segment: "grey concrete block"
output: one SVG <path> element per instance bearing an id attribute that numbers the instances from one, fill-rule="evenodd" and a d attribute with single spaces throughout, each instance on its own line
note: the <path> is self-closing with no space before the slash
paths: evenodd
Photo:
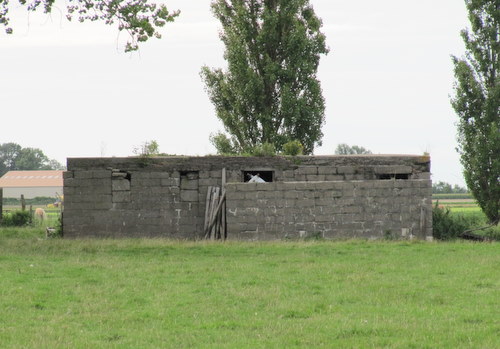
<path id="1" fill-rule="evenodd" d="M 113 203 L 117 203 L 130 202 L 130 197 L 131 199 L 130 192 L 128 191 L 116 191 L 118 192 L 113 192 L 112 197 L 112 201 Z"/>
<path id="2" fill-rule="evenodd" d="M 337 168 L 337 173 L 340 174 L 355 174 L 356 168 L 353 166 L 340 166 L 338 167 Z"/>
<path id="3" fill-rule="evenodd" d="M 318 170 L 318 175 L 336 175 L 337 173 L 337 168 L 334 166 L 320 166 L 316 169 Z"/>
<path id="4" fill-rule="evenodd" d="M 130 189 L 130 181 L 129 181 L 125 179 L 122 179 L 118 180 L 113 180 L 112 183 L 112 190 L 115 191 L 129 191 Z"/>
<path id="5" fill-rule="evenodd" d="M 198 191 L 196 190 L 181 190 L 180 194 L 180 198 L 182 202 L 198 202 Z"/>
<path id="6" fill-rule="evenodd" d="M 100 179 L 105 178 L 110 178 L 111 176 L 111 171 L 109 170 L 93 170 L 92 173 L 92 178 Z"/>
<path id="7" fill-rule="evenodd" d="M 181 190 L 198 190 L 199 185 L 198 180 L 199 179 L 190 180 L 183 177 L 181 177 L 180 184 Z"/>
<path id="8" fill-rule="evenodd" d="M 131 186 L 134 187 L 144 188 L 153 187 L 160 187 L 161 185 L 162 179 L 156 178 L 138 178 L 132 177 L 131 180 Z"/>
<path id="9" fill-rule="evenodd" d="M 327 175 L 329 174 L 325 175 L 325 180 L 328 181 L 341 181 L 345 179 L 344 176 L 345 175 Z"/>
<path id="10" fill-rule="evenodd" d="M 284 198 L 287 199 L 298 199 L 299 197 L 299 192 L 294 190 L 292 191 L 286 191 L 284 194 Z"/>
<path id="11" fill-rule="evenodd" d="M 313 174 L 315 175 L 306 175 L 306 181 L 324 181 L 325 179 L 325 175 L 319 175 Z"/>
<path id="12" fill-rule="evenodd" d="M 94 176 L 92 176 L 92 171 L 90 170 L 88 171 L 74 171 L 74 175 L 73 178 L 78 179 L 90 179 Z"/>
<path id="13" fill-rule="evenodd" d="M 131 171 L 131 176 L 133 180 L 140 180 L 149 179 L 151 178 L 151 174 L 149 171 L 145 170 L 143 171 Z"/>
<path id="14" fill-rule="evenodd" d="M 318 167 L 314 166 L 300 166 L 295 172 L 296 175 L 317 175 L 318 173 Z"/>
<path id="15" fill-rule="evenodd" d="M 161 178 L 160 181 L 160 185 L 163 186 L 178 186 L 180 185 L 180 181 L 179 178 Z"/>

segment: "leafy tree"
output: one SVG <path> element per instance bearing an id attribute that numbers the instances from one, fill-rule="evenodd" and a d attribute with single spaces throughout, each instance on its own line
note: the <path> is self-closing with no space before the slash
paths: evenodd
<path id="1" fill-rule="evenodd" d="M 15 143 L 5 143 L 0 145 L 0 176 L 11 170 L 16 170 L 16 159 L 19 155 L 23 147 Z"/>
<path id="2" fill-rule="evenodd" d="M 158 31 L 159 28 L 172 21 L 179 15 L 180 11 L 169 12 L 164 4 L 159 5 L 148 0 L 69 0 L 66 6 L 67 11 L 66 18 L 70 21 L 74 18 L 80 22 L 89 21 L 102 21 L 106 24 L 110 25 L 117 24 L 119 32 L 124 30 L 130 34 L 130 39 L 127 43 L 124 52 L 138 50 L 138 43 L 146 41 L 153 36 L 159 38 L 162 36 Z M 50 13 L 56 0 L 18 0 L 19 4 L 26 7 L 27 11 L 35 11 L 42 7 L 44 13 Z M 11 34 L 14 30 L 9 24 L 9 6 L 11 6 L 8 0 L 0 0 L 0 25 L 4 25 L 6 34 Z"/>
<path id="3" fill-rule="evenodd" d="M 500 41 L 500 2 L 496 0 L 465 0 L 471 26 L 470 30 L 464 29 L 461 33 L 466 49 L 465 57 L 460 58 L 453 56 L 454 70 L 456 81 L 454 87 L 455 95 L 451 98 L 451 103 L 458 117 L 457 128 L 459 145 L 458 150 L 464 170 L 464 175 L 467 185 L 483 211 L 491 223 L 498 223 L 500 219 Z"/>
<path id="4" fill-rule="evenodd" d="M 316 76 L 321 54 L 328 54 L 324 35 L 320 31 L 322 23 L 307 0 L 214 0 L 211 5 L 213 13 L 222 25 L 221 39 L 225 46 L 225 58 L 228 64 L 227 70 L 209 68 L 204 66 L 201 72 L 210 99 L 214 105 L 218 118 L 222 121 L 229 136 L 224 140 L 220 137 L 211 139 L 215 146 L 222 143 L 239 153 L 249 152 L 257 146 L 267 143 L 273 144 L 277 151 L 281 151 L 284 144 L 297 139 L 303 146 L 306 154 L 312 153 L 315 146 L 321 144 L 322 133 L 321 128 L 324 123 L 324 101 L 320 84 Z"/>
<path id="5" fill-rule="evenodd" d="M 220 132 L 215 133 L 217 134 L 211 134 L 210 136 L 210 140 L 213 145 L 214 145 L 216 149 L 218 154 L 223 155 L 233 155 L 238 153 L 238 152 L 233 145 L 230 139 L 224 134 Z"/>
<path id="6" fill-rule="evenodd" d="M 432 184 L 432 192 L 436 194 L 446 194 L 455 193 L 459 194 L 468 193 L 467 188 L 462 187 L 456 184 L 453 186 L 447 182 L 441 181 Z"/>
<path id="7" fill-rule="evenodd" d="M 340 143 L 342 144 L 338 144 L 337 148 L 335 150 L 335 154 L 340 155 L 345 155 L 364 154 L 372 154 L 372 152 L 371 151 L 364 148 L 356 145 L 350 146 L 344 143 Z"/>
<path id="8" fill-rule="evenodd" d="M 39 148 L 23 148 L 19 145 L 15 143 L 5 143 L 0 145 L 0 176 L 11 170 L 57 170 L 65 168 L 60 163 L 55 160 L 50 160 Z"/>

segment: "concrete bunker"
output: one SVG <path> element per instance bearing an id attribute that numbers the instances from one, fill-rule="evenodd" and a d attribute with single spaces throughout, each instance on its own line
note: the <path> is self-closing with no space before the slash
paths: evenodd
<path id="1" fill-rule="evenodd" d="M 65 237 L 161 237 L 185 239 L 203 239 L 205 235 L 209 189 L 219 188 L 217 196 L 225 195 L 224 218 L 219 224 L 227 229 L 227 239 L 262 240 L 320 236 L 326 238 L 383 238 L 389 235 L 396 238 L 424 238 L 432 236 L 430 161 L 429 156 L 395 155 L 359 155 L 355 156 L 240 157 L 209 156 L 205 157 L 164 157 L 152 158 L 145 162 L 140 158 L 69 158 L 64 176 L 65 210 L 63 214 L 63 229 Z M 250 183 L 247 178 L 258 174 L 265 183 Z"/>

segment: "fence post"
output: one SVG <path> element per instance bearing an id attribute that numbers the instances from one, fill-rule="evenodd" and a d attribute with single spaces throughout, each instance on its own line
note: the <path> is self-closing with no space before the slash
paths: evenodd
<path id="1" fill-rule="evenodd" d="M 3 188 L 0 188 L 0 224 L 2 223 L 3 213 Z"/>

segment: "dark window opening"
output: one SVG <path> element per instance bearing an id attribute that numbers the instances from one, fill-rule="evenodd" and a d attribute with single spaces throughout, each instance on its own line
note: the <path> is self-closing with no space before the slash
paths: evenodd
<path id="1" fill-rule="evenodd" d="M 194 180 L 199 179 L 199 171 L 180 171 L 181 180 L 183 178 L 189 180 Z"/>
<path id="2" fill-rule="evenodd" d="M 379 174 L 377 175 L 377 179 L 384 180 L 398 179 L 401 180 L 408 180 L 410 175 L 408 174 L 401 173 L 397 174 Z"/>
<path id="3" fill-rule="evenodd" d="M 258 176 L 259 177 L 266 182 L 273 182 L 274 178 L 274 171 L 263 171 L 255 170 L 253 171 L 243 171 L 243 181 L 245 182 L 249 182 L 254 176 Z"/>
<path id="4" fill-rule="evenodd" d="M 130 173 L 126 171 L 117 170 L 113 170 L 112 174 L 112 178 L 115 179 L 125 179 L 129 181 L 131 180 L 131 173 Z"/>

